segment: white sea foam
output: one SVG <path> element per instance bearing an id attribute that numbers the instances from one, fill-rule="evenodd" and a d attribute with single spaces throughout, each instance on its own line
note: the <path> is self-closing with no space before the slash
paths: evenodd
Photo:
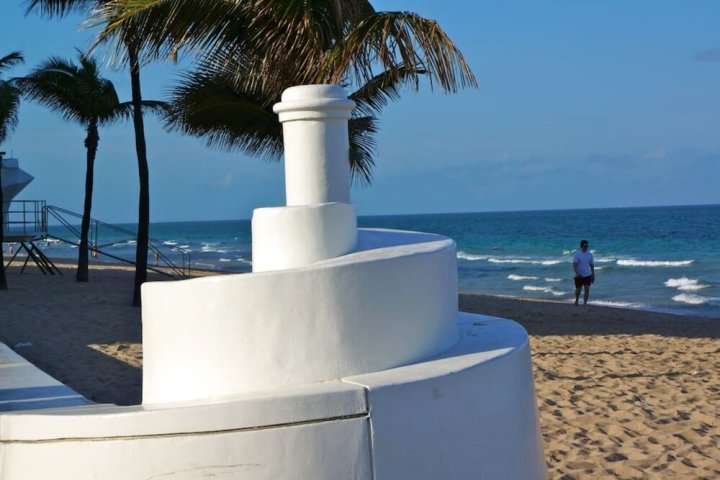
<path id="1" fill-rule="evenodd" d="M 177 245 L 178 242 L 174 240 L 167 240 L 162 243 L 169 246 L 173 246 Z"/>
<path id="2" fill-rule="evenodd" d="M 710 299 L 706 297 L 700 295 L 694 294 L 687 294 L 683 293 L 672 297 L 672 300 L 676 302 L 689 304 L 694 305 L 700 305 L 704 304 L 709 303 Z"/>
<path id="3" fill-rule="evenodd" d="M 591 300 L 589 303 L 593 305 L 610 307 L 617 308 L 636 308 L 641 309 L 647 307 L 647 305 L 641 303 L 625 302 L 620 301 L 598 300 Z"/>
<path id="4" fill-rule="evenodd" d="M 233 259 L 224 258 L 220 258 L 219 261 L 220 262 L 226 263 L 227 262 L 231 262 L 232 260 Z"/>
<path id="5" fill-rule="evenodd" d="M 710 285 L 700 283 L 700 281 L 696 279 L 692 279 L 685 277 L 679 278 L 670 278 L 663 284 L 668 287 L 675 288 L 682 291 L 695 291 L 710 287 Z"/>
<path id="6" fill-rule="evenodd" d="M 526 285 L 522 287 L 524 291 L 528 291 L 548 293 L 554 296 L 561 296 L 567 293 L 560 291 L 548 286 L 542 286 Z"/>
<path id="7" fill-rule="evenodd" d="M 462 251 L 458 251 L 457 254 L 457 258 L 465 260 L 473 261 L 477 261 L 486 260 L 490 257 L 486 255 L 478 255 L 470 254 L 466 252 Z"/>
<path id="8" fill-rule="evenodd" d="M 228 253 L 228 249 L 219 249 L 212 246 L 203 245 L 201 249 L 202 252 L 209 253 L 222 253 L 220 254 Z"/>
<path id="9" fill-rule="evenodd" d="M 632 259 L 622 259 L 617 261 L 617 266 L 640 267 L 673 267 L 686 266 L 692 264 L 695 260 L 667 261 L 652 260 L 644 261 Z"/>
<path id="10" fill-rule="evenodd" d="M 560 278 L 559 278 L 545 278 L 544 280 L 547 282 L 553 282 L 551 283 L 560 282 L 564 280 Z"/>
<path id="11" fill-rule="evenodd" d="M 504 264 L 530 264 L 548 266 L 555 265 L 564 261 L 562 260 L 538 260 L 518 258 L 504 258 L 490 257 L 487 261 L 491 263 Z"/>
<path id="12" fill-rule="evenodd" d="M 519 281 L 522 280 L 537 280 L 538 278 L 539 277 L 531 276 L 525 276 L 513 274 L 509 274 L 507 278 L 511 280 Z"/>
<path id="13" fill-rule="evenodd" d="M 597 257 L 599 258 L 594 258 L 594 262 L 597 263 L 612 263 L 617 261 L 617 258 L 615 257 Z"/>

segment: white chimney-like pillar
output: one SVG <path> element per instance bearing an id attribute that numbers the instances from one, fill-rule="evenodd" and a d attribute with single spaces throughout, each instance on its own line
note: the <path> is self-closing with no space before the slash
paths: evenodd
<path id="1" fill-rule="evenodd" d="M 288 88 L 282 95 L 282 102 L 275 105 L 274 109 L 283 125 L 286 193 L 286 207 L 256 209 L 253 214 L 252 225 L 253 272 L 258 272 L 302 267 L 348 253 L 357 246 L 357 220 L 354 206 L 350 202 L 350 185 L 348 121 L 355 103 L 348 99 L 343 88 L 333 85 L 309 85 Z"/>
<path id="2" fill-rule="evenodd" d="M 282 94 L 282 102 L 275 105 L 274 109 L 283 125 L 285 152 L 286 205 L 291 206 L 350 201 L 350 190 L 348 121 L 355 103 L 348 99 L 343 88 L 335 85 L 309 85 L 289 88 Z"/>

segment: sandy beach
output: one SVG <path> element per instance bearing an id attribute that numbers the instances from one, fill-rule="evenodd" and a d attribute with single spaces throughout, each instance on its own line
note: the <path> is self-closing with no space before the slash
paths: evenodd
<path id="1" fill-rule="evenodd" d="M 512 319 L 522 324 L 530 333 L 539 414 L 550 479 L 720 479 L 720 319 L 706 319 L 600 307 L 460 294 L 461 310 Z M 133 271 L 123 266 L 93 265 L 89 284 L 75 283 L 73 265 L 61 265 L 62 276 L 45 276 L 31 266 L 21 275 L 16 265 L 8 270 L 9 291 L 0 292 L 0 340 L 54 377 L 96 402 L 110 402 L 124 405 L 140 403 L 142 378 L 141 309 L 130 306 Z"/>

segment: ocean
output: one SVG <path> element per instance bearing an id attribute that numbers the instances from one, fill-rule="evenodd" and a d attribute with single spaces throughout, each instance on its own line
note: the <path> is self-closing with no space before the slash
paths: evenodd
<path id="1" fill-rule="evenodd" d="M 461 290 L 489 294 L 570 302 L 574 300 L 572 257 L 582 239 L 587 239 L 595 259 L 596 281 L 591 290 L 590 304 L 708 317 L 720 318 L 720 205 L 509 212 L 375 216 L 359 217 L 359 227 L 375 227 L 438 233 L 453 238 L 457 244 L 459 286 Z M 190 252 L 185 260 L 193 268 L 242 273 L 252 271 L 250 220 L 230 221 L 153 223 L 150 236 L 165 246 L 169 257 L 181 265 L 183 257 L 172 248 Z M 134 243 L 116 232 L 106 232 L 100 227 L 96 233 L 102 250 L 120 258 L 134 259 Z M 76 247 L 60 243 L 40 243 L 46 254 L 54 258 L 76 258 Z M 65 226 L 50 227 L 50 233 L 66 238 Z M 134 225 L 120 225 L 133 231 Z M 100 256 L 100 260 L 106 261 L 114 259 Z"/>

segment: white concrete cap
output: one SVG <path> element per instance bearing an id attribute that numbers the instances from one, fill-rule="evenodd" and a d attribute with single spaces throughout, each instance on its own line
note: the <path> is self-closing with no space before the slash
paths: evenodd
<path id="1" fill-rule="evenodd" d="M 346 93 L 341 87 L 333 85 L 309 85 L 289 88 L 282 94 L 282 102 L 275 105 L 274 109 L 283 125 L 283 138 L 285 149 L 286 204 L 290 206 L 299 205 L 308 205 L 350 201 L 350 185 L 348 120 L 355 105 L 353 101 L 347 99 Z"/>
<path id="2" fill-rule="evenodd" d="M 320 84 L 299 86 L 289 88 L 284 91 L 281 98 L 282 102 L 274 105 L 273 111 L 278 114 L 281 123 L 298 120 L 325 118 L 331 118 L 350 119 L 352 110 L 356 105 L 354 101 L 348 99 L 345 90 L 338 85 Z"/>

